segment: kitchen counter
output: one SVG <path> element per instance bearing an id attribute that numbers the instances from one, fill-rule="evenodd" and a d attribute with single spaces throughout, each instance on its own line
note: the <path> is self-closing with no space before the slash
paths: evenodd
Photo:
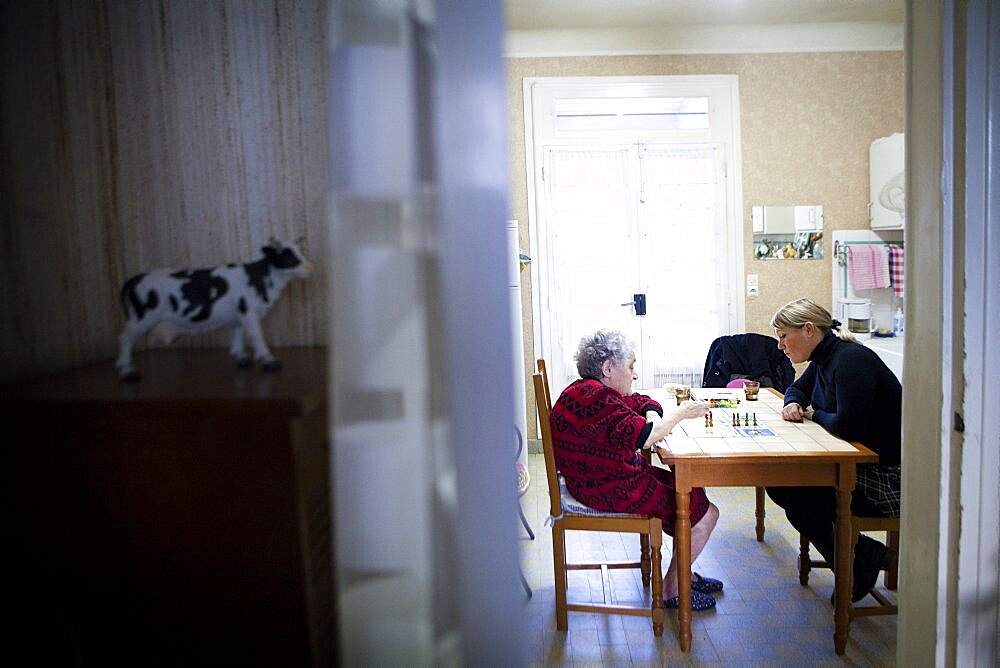
<path id="1" fill-rule="evenodd" d="M 899 334 L 899 336 L 883 338 L 875 337 L 861 341 L 861 343 L 870 348 L 879 356 L 902 383 L 902 376 L 904 345 L 905 338 Z"/>

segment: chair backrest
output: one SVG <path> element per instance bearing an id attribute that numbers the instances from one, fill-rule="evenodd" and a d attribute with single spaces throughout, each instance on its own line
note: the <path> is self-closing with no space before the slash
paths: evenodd
<path id="1" fill-rule="evenodd" d="M 738 378 L 747 378 L 759 381 L 765 387 L 773 387 L 780 392 L 784 392 L 795 379 L 795 371 L 790 361 L 778 347 L 778 340 L 766 335 L 755 333 L 744 333 L 719 337 L 712 342 L 706 359 L 702 382 L 703 387 L 727 387 L 729 382 Z"/>
<path id="2" fill-rule="evenodd" d="M 539 420 L 550 502 L 550 517 L 557 517 L 561 515 L 561 496 L 553 444 L 550 419 L 551 405 L 546 397 L 547 391 L 546 380 L 541 373 L 535 373 L 533 379 L 535 394 L 535 399 Z"/>
<path id="3" fill-rule="evenodd" d="M 553 405 L 551 397 L 550 385 L 547 374 L 546 364 L 544 358 L 538 358 L 536 361 L 536 365 L 538 372 L 542 377 L 544 382 L 544 394 L 547 405 L 551 408 Z"/>

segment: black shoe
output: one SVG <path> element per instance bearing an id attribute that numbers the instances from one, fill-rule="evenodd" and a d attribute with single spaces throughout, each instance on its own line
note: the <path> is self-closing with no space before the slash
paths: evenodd
<path id="1" fill-rule="evenodd" d="M 886 569 L 891 561 L 892 554 L 890 549 L 878 541 L 862 536 L 868 540 L 858 542 L 853 567 L 853 581 L 852 602 L 858 602 L 869 594 L 876 584 L 880 571 Z"/>
<path id="2" fill-rule="evenodd" d="M 861 534 L 854 550 L 855 560 L 863 559 L 874 565 L 884 568 L 888 566 L 889 548 L 884 544 L 868 536 Z"/>
<path id="3" fill-rule="evenodd" d="M 875 586 L 880 571 L 878 567 L 856 559 L 854 567 L 852 602 L 856 603 L 866 597 Z"/>

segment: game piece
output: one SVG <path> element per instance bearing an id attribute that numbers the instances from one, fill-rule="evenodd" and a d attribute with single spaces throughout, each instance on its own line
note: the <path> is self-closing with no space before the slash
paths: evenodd
<path id="1" fill-rule="evenodd" d="M 750 414 L 746 413 L 744 415 L 743 426 L 749 426 L 749 415 Z"/>
<path id="2" fill-rule="evenodd" d="M 724 398 L 720 399 L 713 398 L 709 398 L 708 402 L 711 408 L 734 408 L 739 402 L 739 398 L 728 399 Z"/>
<path id="3" fill-rule="evenodd" d="M 753 414 L 753 426 L 758 426 L 756 415 L 755 411 Z"/>

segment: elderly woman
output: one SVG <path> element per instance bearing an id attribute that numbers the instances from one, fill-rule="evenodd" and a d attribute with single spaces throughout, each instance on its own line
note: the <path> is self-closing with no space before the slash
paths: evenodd
<path id="1" fill-rule="evenodd" d="M 901 411 L 901 386 L 895 375 L 873 351 L 864 346 L 825 309 L 810 299 L 799 299 L 782 306 L 770 320 L 780 348 L 793 363 L 809 362 L 808 368 L 785 391 L 782 415 L 785 420 L 799 422 L 807 417 L 840 438 L 861 443 L 879 455 L 879 463 L 857 466 L 857 486 L 852 496 L 852 513 L 859 516 L 899 516 L 900 493 Z M 791 524 L 810 541 L 829 563 L 833 564 L 836 509 L 835 489 L 820 487 L 767 487 L 769 497 L 783 508 Z M 880 569 L 887 565 L 891 554 L 885 545 L 862 534 L 855 549 L 854 564 L 853 601 L 863 599 L 874 587 Z"/>
<path id="2" fill-rule="evenodd" d="M 575 357 L 580 378 L 564 390 L 552 410 L 551 421 L 556 462 L 569 490 L 578 501 L 596 510 L 653 515 L 661 519 L 665 533 L 672 535 L 675 523 L 675 486 L 672 472 L 652 466 L 638 451 L 664 438 L 680 420 L 703 416 L 709 405 L 703 402 L 685 402 L 666 418 L 659 403 L 647 396 L 631 392 L 636 358 L 632 348 L 621 332 L 602 330 L 582 339 Z M 710 502 L 701 487 L 691 491 L 690 515 L 691 528 L 691 558 L 692 564 L 704 547 L 718 519 L 719 509 Z M 692 573 L 691 608 L 704 611 L 716 604 L 711 594 L 722 590 L 723 582 Z M 666 608 L 679 607 L 675 548 L 663 582 L 663 595 Z"/>

